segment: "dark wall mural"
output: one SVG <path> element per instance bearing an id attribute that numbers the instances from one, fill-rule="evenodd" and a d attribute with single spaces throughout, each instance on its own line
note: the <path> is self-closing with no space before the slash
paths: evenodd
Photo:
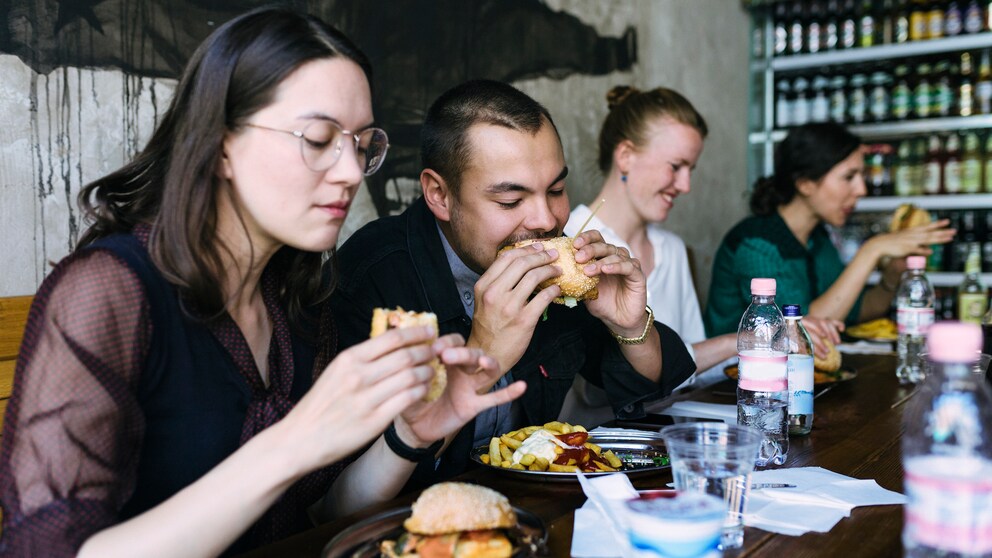
<path id="1" fill-rule="evenodd" d="M 245 0 L 6 0 L 0 3 L 0 52 L 16 55 L 39 74 L 61 67 L 114 68 L 135 76 L 177 78 L 191 52 L 214 28 L 235 15 L 258 6 L 278 4 L 314 14 L 342 29 L 362 47 L 372 60 L 375 73 L 375 112 L 380 125 L 389 132 L 392 147 L 384 167 L 368 184 L 378 214 L 383 215 L 401 210 L 405 203 L 396 182 L 419 176 L 418 140 L 420 124 L 430 102 L 445 89 L 470 78 L 488 78 L 508 81 L 541 76 L 559 79 L 575 73 L 598 75 L 631 68 L 637 59 L 635 31 L 632 27 L 619 37 L 604 37 L 569 13 L 555 11 L 538 0 L 288 0 L 280 2 Z"/>

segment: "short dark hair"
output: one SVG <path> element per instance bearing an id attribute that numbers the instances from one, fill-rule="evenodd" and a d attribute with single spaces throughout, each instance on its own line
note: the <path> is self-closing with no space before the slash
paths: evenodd
<path id="1" fill-rule="evenodd" d="M 278 86 L 294 71 L 309 61 L 339 57 L 349 59 L 362 68 L 371 86 L 371 67 L 365 55 L 341 32 L 314 17 L 279 8 L 263 8 L 240 15 L 219 27 L 197 48 L 187 64 L 169 106 L 145 148 L 131 162 L 115 172 L 83 187 L 78 198 L 90 224 L 79 243 L 79 248 L 114 233 L 129 232 L 139 223 L 152 224 L 149 252 L 158 269 L 199 312 L 215 318 L 225 311 L 225 301 L 220 287 L 224 270 L 220 253 L 225 250 L 217 236 L 218 180 L 216 176 L 226 134 L 240 129 L 252 115 L 272 103 Z M 324 255 L 285 247 L 280 253 L 281 268 L 287 270 L 284 284 L 279 287 L 287 299 L 289 320 L 295 325 L 301 309 L 327 295 L 327 287 L 321 284 Z"/>
<path id="2" fill-rule="evenodd" d="M 792 129 L 776 149 L 774 158 L 775 170 L 773 175 L 759 179 L 754 186 L 750 201 L 751 211 L 757 215 L 771 215 L 780 206 L 789 203 L 797 193 L 796 185 L 798 181 L 806 179 L 816 182 L 822 179 L 832 168 L 855 152 L 861 145 L 861 139 L 842 126 L 833 122 L 808 124 Z"/>
<path id="3" fill-rule="evenodd" d="M 491 80 L 472 80 L 451 88 L 436 99 L 428 110 L 421 133 L 421 160 L 423 168 L 430 168 L 443 177 L 451 190 L 457 193 L 461 178 L 471 157 L 467 131 L 475 124 L 489 124 L 534 134 L 540 130 L 546 120 L 552 127 L 560 144 L 560 137 L 549 112 L 543 105 L 507 83 Z"/>

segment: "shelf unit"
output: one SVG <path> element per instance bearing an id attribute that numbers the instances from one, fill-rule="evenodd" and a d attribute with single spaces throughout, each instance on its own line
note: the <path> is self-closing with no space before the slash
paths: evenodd
<path id="1" fill-rule="evenodd" d="M 786 136 L 787 130 L 774 128 L 774 85 L 776 74 L 833 66 L 841 66 L 873 61 L 888 60 L 933 54 L 988 48 L 992 47 L 992 32 L 938 39 L 799 55 L 772 57 L 773 24 L 769 16 L 764 22 L 764 58 L 752 61 L 752 107 L 761 106 L 751 118 L 758 123 L 747 136 L 750 152 L 748 184 L 752 183 L 760 176 L 769 175 L 773 170 L 774 146 Z M 992 128 L 992 115 L 938 118 L 855 125 L 848 125 L 850 130 L 867 140 L 879 140 L 938 132 Z"/>
<path id="2" fill-rule="evenodd" d="M 870 62 L 905 59 L 936 54 L 992 48 L 992 32 L 929 40 L 788 56 L 772 56 L 774 37 L 771 9 L 765 9 L 763 19 L 754 19 L 753 24 L 763 29 L 763 57 L 753 58 L 750 66 L 751 78 L 748 148 L 748 184 L 753 184 L 758 177 L 772 174 L 774 167 L 774 151 L 776 144 L 786 137 L 788 130 L 774 128 L 775 82 L 782 74 L 796 75 L 806 70 L 814 71 Z M 850 130 L 867 141 L 886 140 L 944 132 L 983 129 L 992 129 L 992 115 L 966 116 L 847 125 Z M 929 210 L 992 209 L 992 194 L 862 198 L 858 203 L 855 212 L 890 212 L 903 203 L 911 203 Z M 963 274 L 958 272 L 927 273 L 935 286 L 958 286 Z M 769 7 L 775 2 L 752 0 L 750 6 Z M 983 273 L 982 284 L 992 285 L 992 273 Z M 875 272 L 868 281 L 875 284 L 880 278 Z"/>

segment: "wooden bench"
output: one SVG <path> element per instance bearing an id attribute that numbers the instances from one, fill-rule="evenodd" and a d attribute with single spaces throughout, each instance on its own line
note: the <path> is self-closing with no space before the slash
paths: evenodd
<path id="1" fill-rule="evenodd" d="M 0 428 L 3 423 L 3 418 L 12 389 L 15 364 L 33 297 L 29 296 L 0 297 Z"/>

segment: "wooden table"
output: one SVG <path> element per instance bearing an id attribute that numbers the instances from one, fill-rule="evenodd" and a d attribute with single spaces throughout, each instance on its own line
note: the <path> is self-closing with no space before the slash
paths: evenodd
<path id="1" fill-rule="evenodd" d="M 876 480 L 883 488 L 902 492 L 902 473 L 900 460 L 901 420 L 906 403 L 898 403 L 911 391 L 899 386 L 894 375 L 895 358 L 891 356 L 847 355 L 844 361 L 859 373 L 856 378 L 833 386 L 815 400 L 814 430 L 808 437 L 792 437 L 786 467 L 818 466 L 856 478 Z M 781 535 L 746 527 L 744 548 L 725 556 L 786 557 L 885 557 L 901 555 L 902 506 L 858 507 L 827 534 L 809 534 L 799 537 Z M 538 483 L 515 479 L 479 467 L 457 478 L 491 487 L 506 495 L 513 504 L 531 511 L 542 518 L 548 528 L 551 557 L 570 556 L 574 510 L 584 504 L 585 498 L 577 484 Z M 417 495 L 410 494 L 257 550 L 246 556 L 318 557 L 325 544 L 338 532 L 364 518 L 384 510 L 410 504 Z M 693 395 L 694 400 L 732 404 L 736 399 L 720 393 L 734 390 L 734 385 L 728 381 Z M 634 479 L 637 488 L 662 488 L 672 480 L 670 470 L 656 475 Z"/>

